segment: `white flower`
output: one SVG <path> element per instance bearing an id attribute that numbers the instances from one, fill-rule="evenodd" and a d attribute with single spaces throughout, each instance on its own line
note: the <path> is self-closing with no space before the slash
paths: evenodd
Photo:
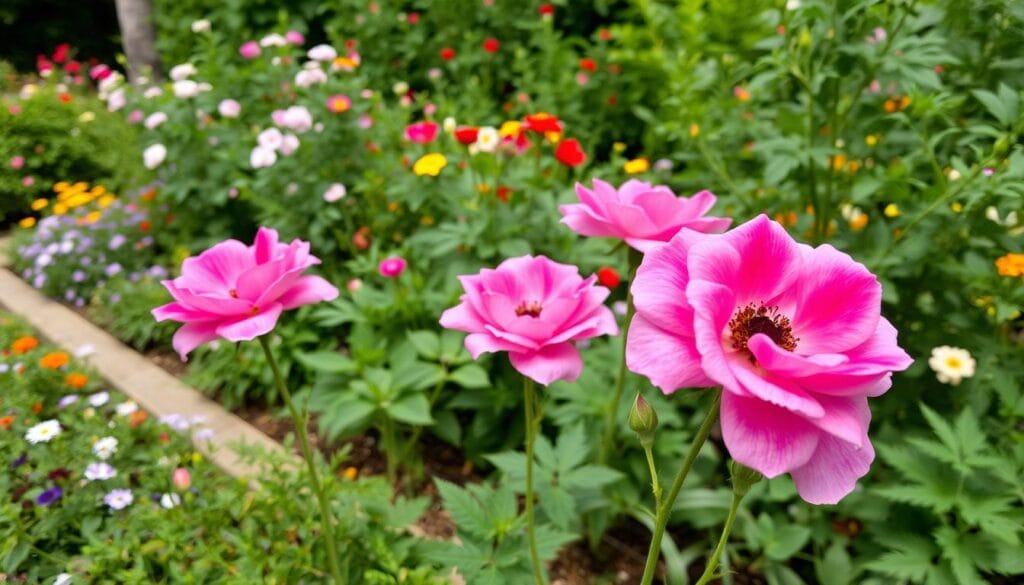
<path id="1" fill-rule="evenodd" d="M 83 344 L 76 349 L 74 353 L 75 357 L 82 358 L 87 357 L 95 353 L 95 346 L 91 344 Z"/>
<path id="2" fill-rule="evenodd" d="M 95 455 L 102 460 L 107 460 L 116 453 L 118 445 L 118 439 L 108 436 L 100 439 L 93 445 L 92 450 Z"/>
<path id="3" fill-rule="evenodd" d="M 269 167 L 275 164 L 277 159 L 276 153 L 274 149 L 262 146 L 257 146 L 251 151 L 250 158 L 250 163 L 253 168 L 260 168 Z"/>
<path id="4" fill-rule="evenodd" d="M 303 106 L 291 106 L 285 110 L 281 118 L 281 125 L 294 131 L 300 134 L 306 132 L 312 128 L 313 124 L 312 116 L 309 110 Z"/>
<path id="5" fill-rule="evenodd" d="M 946 174 L 950 181 L 958 181 L 961 177 L 961 173 L 955 169 L 949 169 Z"/>
<path id="6" fill-rule="evenodd" d="M 171 509 L 181 504 L 181 499 L 179 495 L 175 493 L 164 493 L 160 499 L 160 504 L 163 508 L 167 509 Z"/>
<path id="7" fill-rule="evenodd" d="M 107 98 L 107 105 L 108 111 L 113 112 L 118 111 L 126 105 L 126 97 L 124 89 L 120 88 L 109 94 Z"/>
<path id="8" fill-rule="evenodd" d="M 975 374 L 976 362 L 969 351 L 961 348 L 948 346 L 940 346 L 932 349 L 931 355 L 928 361 L 929 366 L 936 372 L 937 378 L 940 382 L 957 386 L 964 378 L 970 378 Z"/>
<path id="9" fill-rule="evenodd" d="M 218 106 L 218 111 L 221 116 L 228 118 L 234 118 L 240 115 L 241 110 L 241 106 L 239 102 L 233 99 L 223 99 Z"/>
<path id="10" fill-rule="evenodd" d="M 143 97 L 147 99 L 151 99 L 159 96 L 163 94 L 163 89 L 157 86 L 152 87 L 148 88 L 143 92 Z"/>
<path id="11" fill-rule="evenodd" d="M 490 127 L 483 127 L 479 130 L 475 144 L 480 152 L 494 152 L 500 143 L 500 136 L 496 128 Z"/>
<path id="12" fill-rule="evenodd" d="M 91 463 L 85 468 L 84 477 L 90 481 L 102 481 L 114 478 L 117 474 L 116 470 L 110 465 L 104 462 L 99 462 L 97 463 Z"/>
<path id="13" fill-rule="evenodd" d="M 58 421 L 52 419 L 37 424 L 32 427 L 26 432 L 25 439 L 32 444 L 37 444 L 41 442 L 48 442 L 54 437 L 61 433 L 61 428 Z"/>
<path id="14" fill-rule="evenodd" d="M 801 5 L 801 0 L 787 0 L 786 5 L 785 4 L 786 9 L 791 11 L 799 9 Z"/>
<path id="15" fill-rule="evenodd" d="M 196 67 L 190 63 L 184 63 L 174 66 L 169 73 L 169 77 L 174 81 L 181 81 L 186 79 L 197 73 Z"/>
<path id="16" fill-rule="evenodd" d="M 261 47 L 284 46 L 288 44 L 286 39 L 281 35 L 276 33 L 272 33 L 262 38 L 259 42 Z"/>
<path id="17" fill-rule="evenodd" d="M 409 84 L 403 81 L 399 81 L 393 85 L 392 90 L 396 95 L 403 96 L 408 93 L 409 89 L 410 89 Z"/>
<path id="18" fill-rule="evenodd" d="M 167 154 L 167 150 L 165 146 L 159 143 L 150 146 L 145 149 L 143 153 L 144 165 L 147 169 L 154 169 L 164 162 Z"/>
<path id="19" fill-rule="evenodd" d="M 172 89 L 175 96 L 179 98 L 191 98 L 197 96 L 201 91 L 200 84 L 190 79 L 182 79 L 184 80 L 175 81 L 172 85 Z"/>
<path id="20" fill-rule="evenodd" d="M 117 405 L 115 410 L 118 415 L 123 416 L 127 416 L 137 411 L 139 407 L 134 401 L 127 401 Z"/>
<path id="21" fill-rule="evenodd" d="M 168 118 L 167 114 L 161 111 L 157 111 L 146 117 L 144 121 L 144 126 L 148 129 L 154 129 L 166 122 Z"/>
<path id="22" fill-rule="evenodd" d="M 197 34 L 211 31 L 211 24 L 209 20 L 205 19 L 195 20 L 191 25 L 192 32 Z"/>
<path id="23" fill-rule="evenodd" d="M 343 184 L 339 183 L 332 183 L 323 195 L 323 199 L 327 202 L 332 203 L 340 200 L 346 196 L 347 190 Z"/>
<path id="24" fill-rule="evenodd" d="M 337 56 L 337 51 L 329 45 L 323 44 L 312 47 L 307 53 L 308 58 L 315 61 L 333 61 Z"/>
<path id="25" fill-rule="evenodd" d="M 116 72 L 113 72 L 107 77 L 99 82 L 97 86 L 99 94 L 107 94 L 123 82 L 123 76 Z"/>
<path id="26" fill-rule="evenodd" d="M 279 129 L 271 127 L 263 131 L 258 135 L 257 140 L 259 146 L 265 148 L 272 150 L 277 150 L 281 145 L 283 141 L 283 135 Z"/>
<path id="27" fill-rule="evenodd" d="M 450 134 L 454 132 L 457 126 L 457 123 L 454 117 L 449 116 L 444 119 L 442 125 L 444 132 Z"/>
<path id="28" fill-rule="evenodd" d="M 295 77 L 295 84 L 300 87 L 307 88 L 317 84 L 326 82 L 328 79 L 327 74 L 321 69 L 318 68 L 314 69 L 304 69 L 298 72 Z"/>
<path id="29" fill-rule="evenodd" d="M 296 150 L 297 150 L 300 145 L 299 139 L 293 134 L 285 134 L 283 137 L 279 150 L 282 155 L 287 156 Z"/>
<path id="30" fill-rule="evenodd" d="M 103 501 L 111 508 L 115 510 L 121 510 L 130 505 L 134 499 L 132 492 L 127 489 L 115 489 L 104 496 Z"/>
<path id="31" fill-rule="evenodd" d="M 94 407 L 99 407 L 105 405 L 109 400 L 109 393 L 104 391 L 93 394 L 88 399 L 89 404 Z"/>
<path id="32" fill-rule="evenodd" d="M 55 578 L 53 585 L 71 585 L 72 581 L 71 575 L 67 573 L 59 573 Z"/>

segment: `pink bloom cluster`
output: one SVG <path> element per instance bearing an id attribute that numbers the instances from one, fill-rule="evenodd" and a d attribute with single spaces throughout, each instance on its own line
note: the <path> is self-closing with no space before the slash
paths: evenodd
<path id="1" fill-rule="evenodd" d="M 190 257 L 183 262 L 181 276 L 162 282 L 175 300 L 152 311 L 157 321 L 172 320 L 185 324 L 174 334 L 173 345 L 183 360 L 196 347 L 219 338 L 235 341 L 251 340 L 272 331 L 283 311 L 303 305 L 332 300 L 338 296 L 338 290 L 321 277 L 303 274 L 309 267 L 319 264 L 320 260 L 310 254 L 310 244 L 296 239 L 289 244 L 280 243 L 277 231 L 264 227 L 259 229 L 253 246 L 232 239 L 219 243 L 195 257 Z"/>

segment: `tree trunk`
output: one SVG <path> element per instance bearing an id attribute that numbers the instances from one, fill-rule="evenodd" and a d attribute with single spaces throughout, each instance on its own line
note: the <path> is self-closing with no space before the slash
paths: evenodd
<path id="1" fill-rule="evenodd" d="M 136 81 L 140 76 L 147 75 L 154 81 L 159 81 L 163 79 L 160 60 L 155 47 L 156 32 L 152 20 L 152 6 L 150 0 L 115 0 L 116 7 L 125 54 L 127 58 L 127 69 L 129 80 Z"/>

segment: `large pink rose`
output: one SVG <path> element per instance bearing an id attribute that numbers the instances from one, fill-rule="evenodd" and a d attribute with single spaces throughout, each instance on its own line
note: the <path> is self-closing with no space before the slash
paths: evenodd
<path id="1" fill-rule="evenodd" d="M 616 190 L 612 185 L 598 179 L 593 179 L 593 191 L 578 183 L 575 189 L 581 203 L 559 206 L 563 217 L 562 222 L 583 236 L 619 238 L 642 253 L 672 239 L 683 228 L 705 233 L 717 233 L 729 228 L 732 219 L 704 216 L 716 203 L 716 197 L 709 191 L 702 191 L 688 198 L 676 196 L 669 188 L 635 180 L 629 180 Z"/>
<path id="2" fill-rule="evenodd" d="M 667 394 L 684 387 L 722 386 L 721 423 L 725 443 L 733 459 L 770 477 L 790 472 L 802 498 L 811 503 L 835 503 L 848 494 L 867 471 L 875 455 L 867 433 L 870 420 L 867 398 L 880 395 L 890 388 L 892 372 L 906 369 L 913 361 L 897 344 L 897 330 L 881 314 L 881 284 L 864 266 L 827 244 L 815 248 L 795 242 L 779 224 L 761 216 L 725 234 L 711 236 L 683 230 L 670 243 L 646 254 L 631 288 L 637 311 L 629 332 L 626 355 L 628 368 L 647 377 Z"/>
<path id="3" fill-rule="evenodd" d="M 619 331 L 612 312 L 602 304 L 611 291 L 595 284 L 596 276 L 582 278 L 575 266 L 556 263 L 545 257 L 523 256 L 506 260 L 495 269 L 485 269 L 476 275 L 459 276 L 465 290 L 460 304 L 445 311 L 439 322 L 446 328 L 469 332 L 464 344 L 474 359 L 486 352 L 508 351 L 511 363 L 519 372 L 541 384 L 550 384 L 556 380 L 577 380 L 582 368 L 582 358 L 572 342 L 607 334 L 614 335 Z"/>
<path id="4" fill-rule="evenodd" d="M 219 338 L 235 341 L 250 340 L 270 332 L 274 327 L 282 311 L 317 302 L 331 300 L 338 296 L 338 290 L 321 277 L 303 274 L 306 269 L 321 262 L 310 254 L 310 244 L 296 239 L 289 244 L 279 243 L 277 230 L 260 227 L 252 247 L 232 239 L 219 243 L 195 257 L 184 259 L 181 277 L 162 282 L 175 300 L 151 311 L 158 321 L 171 320 L 185 324 L 174 334 L 173 345 L 183 360 L 196 347 Z"/>

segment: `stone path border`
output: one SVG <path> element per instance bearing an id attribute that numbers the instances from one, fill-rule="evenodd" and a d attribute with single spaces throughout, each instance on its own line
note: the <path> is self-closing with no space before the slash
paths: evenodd
<path id="1" fill-rule="evenodd" d="M 257 429 L 184 383 L 70 309 L 42 295 L 7 269 L 0 268 L 0 305 L 23 318 L 44 337 L 71 352 L 83 346 L 91 346 L 95 351 L 86 359 L 114 388 L 128 396 L 156 417 L 173 414 L 205 417 L 205 427 L 215 432 L 209 445 L 200 443 L 195 446 L 226 472 L 234 476 L 256 476 L 257 467 L 241 461 L 233 447 L 239 443 L 256 446 L 269 451 L 284 452 L 284 447 Z M 0 239 L 0 267 L 4 265 L 4 242 Z"/>

